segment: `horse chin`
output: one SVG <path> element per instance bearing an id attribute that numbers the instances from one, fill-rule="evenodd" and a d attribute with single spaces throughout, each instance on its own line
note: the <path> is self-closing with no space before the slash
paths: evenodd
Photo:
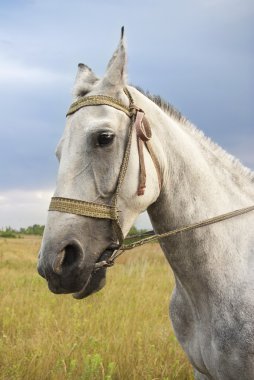
<path id="1" fill-rule="evenodd" d="M 73 294 L 74 299 L 81 299 L 85 298 L 94 293 L 99 291 L 105 286 L 106 282 L 106 270 L 105 268 L 101 268 L 95 272 L 91 273 L 87 281 L 83 287 L 79 292 Z"/>
<path id="2" fill-rule="evenodd" d="M 88 279 L 81 290 L 76 293 L 73 294 L 73 297 L 77 299 L 81 299 L 85 298 L 94 293 L 99 291 L 105 286 L 106 282 L 106 269 L 107 268 L 103 267 L 101 268 L 96 270 L 91 273 Z M 101 254 L 101 255 L 98 260 L 98 262 L 107 260 L 112 256 L 113 252 L 119 248 L 119 244 L 113 243 Z"/>

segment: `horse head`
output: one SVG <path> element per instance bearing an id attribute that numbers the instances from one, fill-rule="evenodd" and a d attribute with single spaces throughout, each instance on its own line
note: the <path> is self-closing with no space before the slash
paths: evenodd
<path id="1" fill-rule="evenodd" d="M 131 136 L 135 134 L 130 128 L 132 116 L 118 109 L 107 104 L 93 104 L 79 108 L 80 102 L 105 97 L 119 103 L 128 110 L 130 106 L 130 99 L 124 90 L 127 86 L 126 79 L 126 51 L 122 32 L 119 45 L 109 62 L 104 76 L 100 80 L 89 67 L 83 64 L 78 64 L 78 71 L 74 86 L 74 106 L 68 114 L 65 129 L 56 150 L 56 155 L 59 161 L 59 168 L 54 196 L 55 200 L 76 200 L 97 206 L 103 205 L 110 208 L 114 202 L 117 209 L 117 224 L 112 219 L 93 217 L 65 211 L 63 207 L 59 210 L 55 207 L 50 208 L 39 255 L 38 271 L 47 281 L 50 290 L 55 293 L 75 293 L 77 298 L 83 298 L 96 291 L 100 290 L 105 284 L 106 268 L 94 271 L 95 263 L 111 254 L 119 245 L 120 239 L 116 232 L 117 225 L 125 237 L 138 215 L 157 199 L 160 192 L 155 168 L 147 150 L 143 152 L 146 169 L 149 174 L 146 180 L 146 190 L 143 195 L 137 194 L 140 174 L 140 162 L 137 139 Z M 119 174 L 123 165 L 127 144 L 132 140 L 129 146 L 129 157 L 125 174 L 119 187 Z"/>

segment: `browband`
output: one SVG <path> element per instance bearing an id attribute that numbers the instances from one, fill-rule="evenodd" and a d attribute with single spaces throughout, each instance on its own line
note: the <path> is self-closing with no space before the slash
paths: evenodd
<path id="1" fill-rule="evenodd" d="M 86 106 L 90 106 L 105 105 L 110 106 L 123 112 L 128 116 L 131 117 L 133 113 L 131 109 L 123 104 L 119 100 L 109 96 L 101 95 L 95 95 L 93 96 L 86 96 L 81 98 L 72 104 L 69 109 L 66 115 L 67 116 L 68 116 L 74 113 L 80 109 Z"/>

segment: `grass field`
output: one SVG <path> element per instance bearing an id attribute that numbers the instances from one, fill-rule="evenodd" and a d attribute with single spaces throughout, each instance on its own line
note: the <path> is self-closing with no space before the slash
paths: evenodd
<path id="1" fill-rule="evenodd" d="M 55 295 L 49 292 L 45 281 L 36 273 L 36 262 L 40 239 L 33 237 L 26 237 L 21 239 L 0 239 L 0 380 L 10 380 L 15 379 L 38 380 L 85 380 L 110 379 L 129 380 L 169 380 L 174 379 L 185 380 L 193 379 L 192 370 L 174 335 L 168 316 L 169 299 L 173 286 L 173 276 L 157 244 L 143 247 L 128 253 L 119 260 L 118 264 L 108 270 L 107 286 L 100 292 L 84 300 L 75 300 L 69 295 Z"/>

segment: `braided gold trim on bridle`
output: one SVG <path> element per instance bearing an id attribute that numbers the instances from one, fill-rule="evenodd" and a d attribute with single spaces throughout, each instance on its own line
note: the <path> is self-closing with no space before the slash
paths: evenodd
<path id="1" fill-rule="evenodd" d="M 78 110 L 84 107 L 89 106 L 105 105 L 110 106 L 123 112 L 129 117 L 131 117 L 133 113 L 131 109 L 127 107 L 122 103 L 118 100 L 109 96 L 101 95 L 96 95 L 94 96 L 86 96 L 81 98 L 77 101 L 72 104 L 69 109 L 66 115 L 67 116 L 68 116 L 74 113 Z"/>
<path id="2" fill-rule="evenodd" d="M 96 218 L 109 219 L 113 220 L 117 220 L 118 214 L 116 207 L 98 203 L 88 202 L 83 201 L 74 199 L 59 197 L 52 197 L 51 202 L 49 207 L 49 211 L 57 211 L 66 213 L 70 213 L 82 216 L 86 216 Z"/>

